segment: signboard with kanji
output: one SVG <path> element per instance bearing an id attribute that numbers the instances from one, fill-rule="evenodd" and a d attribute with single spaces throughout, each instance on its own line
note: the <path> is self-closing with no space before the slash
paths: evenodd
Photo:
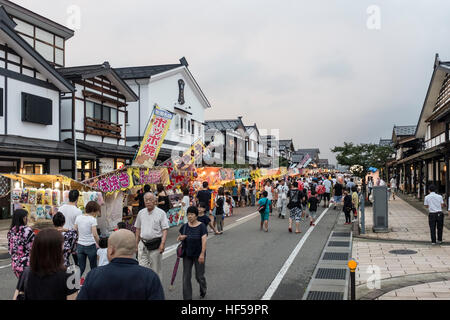
<path id="1" fill-rule="evenodd" d="M 149 168 L 153 167 L 158 155 L 166 135 L 169 129 L 173 114 L 167 111 L 161 109 L 157 106 L 155 106 L 153 111 L 153 115 L 151 120 L 149 123 L 142 141 L 138 152 L 133 162 L 133 166 L 141 166 Z"/>

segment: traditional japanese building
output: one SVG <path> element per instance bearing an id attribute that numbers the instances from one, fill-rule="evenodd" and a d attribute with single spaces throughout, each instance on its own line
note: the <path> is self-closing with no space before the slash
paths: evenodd
<path id="1" fill-rule="evenodd" d="M 395 141 L 393 135 L 393 141 L 397 151 L 397 158 L 395 162 L 390 165 L 394 167 L 394 172 L 399 174 L 400 183 L 403 185 L 404 192 L 412 194 L 419 198 L 423 198 L 428 193 L 428 188 L 432 183 L 436 186 L 438 192 L 445 195 L 446 200 L 449 194 L 449 177 L 448 170 L 450 147 L 449 134 L 450 112 L 450 62 L 444 62 L 440 60 L 438 55 L 436 55 L 433 67 L 433 72 L 417 126 L 414 126 L 414 133 L 409 132 L 409 136 Z"/>
<path id="2" fill-rule="evenodd" d="M 280 151 L 279 149 L 280 155 L 280 157 L 284 158 L 288 163 L 288 167 L 292 162 L 292 156 L 295 151 L 295 149 L 292 138 L 288 140 L 279 140 L 279 145 Z"/>
<path id="3" fill-rule="evenodd" d="M 178 64 L 157 65 L 151 66 L 116 68 L 117 73 L 139 97 L 138 101 L 129 103 L 129 108 L 134 111 L 129 113 L 126 146 L 138 146 L 142 139 L 153 109 L 155 105 L 172 113 L 174 117 L 159 154 L 157 164 L 169 158 L 174 151 L 177 155 L 185 151 L 195 142 L 199 140 L 204 141 L 205 125 L 205 110 L 212 107 L 189 69 L 187 60 L 183 57 Z"/>
<path id="4" fill-rule="evenodd" d="M 138 101 L 138 97 L 134 92 L 106 61 L 103 64 L 56 69 L 63 77 L 71 81 L 77 91 L 64 94 L 61 98 L 61 110 L 66 115 L 61 121 L 61 139 L 72 145 L 76 144 L 78 149 L 96 154 L 95 160 L 77 157 L 77 179 L 82 181 L 93 177 L 97 175 L 109 172 L 131 163 L 137 149 L 127 145 L 128 103 Z M 75 161 L 61 161 L 61 173 L 73 178 L 75 174 Z"/>

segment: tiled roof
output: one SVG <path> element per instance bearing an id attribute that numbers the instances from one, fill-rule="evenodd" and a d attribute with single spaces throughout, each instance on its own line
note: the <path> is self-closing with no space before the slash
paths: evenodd
<path id="1" fill-rule="evenodd" d="M 170 64 L 166 65 L 145 66 L 139 67 L 133 67 L 115 68 L 115 70 L 119 75 L 123 79 L 127 80 L 128 79 L 136 79 L 149 78 L 154 75 L 178 68 L 182 66 L 182 64 Z"/>
<path id="2" fill-rule="evenodd" d="M 87 79 L 102 75 L 107 77 L 119 90 L 123 95 L 127 97 L 127 101 L 135 101 L 139 100 L 139 98 L 123 79 L 119 76 L 115 69 L 111 68 L 110 64 L 107 61 L 102 64 L 80 66 L 60 68 L 57 69 L 58 73 L 67 79 L 72 80 L 83 79 Z"/>
<path id="3" fill-rule="evenodd" d="M 418 126 L 414 125 L 409 125 L 411 126 L 394 126 L 394 132 L 396 135 L 397 136 L 410 136 L 415 135 L 416 127 Z"/>
<path id="4" fill-rule="evenodd" d="M 238 119 L 233 119 L 235 120 L 209 120 L 205 121 L 206 125 L 206 130 L 216 129 L 220 131 L 227 130 L 236 130 L 241 124 L 243 127 L 242 121 Z"/>
<path id="5" fill-rule="evenodd" d="M 379 146 L 388 146 L 393 144 L 391 143 L 393 143 L 391 139 L 380 139 Z"/>

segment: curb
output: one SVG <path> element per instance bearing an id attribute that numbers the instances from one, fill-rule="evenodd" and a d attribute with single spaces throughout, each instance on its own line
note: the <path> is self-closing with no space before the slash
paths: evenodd
<path id="1" fill-rule="evenodd" d="M 411 286 L 435 282 L 448 281 L 450 280 L 450 272 L 433 272 L 435 273 L 416 274 L 396 277 L 380 280 L 381 284 L 379 289 L 369 289 L 365 283 L 356 287 L 356 292 L 357 300 L 374 300 L 383 295 L 394 290 L 395 290 Z"/>
<path id="2" fill-rule="evenodd" d="M 431 241 L 414 240 L 400 239 L 383 239 L 371 237 L 364 236 L 358 235 L 360 236 L 357 236 L 356 235 L 352 237 L 355 239 L 370 241 L 386 242 L 403 243 L 419 244 L 426 245 L 430 245 L 431 247 Z M 450 245 L 450 243 L 443 242 L 441 245 Z"/>

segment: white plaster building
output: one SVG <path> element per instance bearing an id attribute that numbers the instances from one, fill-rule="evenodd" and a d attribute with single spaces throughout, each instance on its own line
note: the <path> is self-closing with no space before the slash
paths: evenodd
<path id="1" fill-rule="evenodd" d="M 163 161 L 171 156 L 172 152 L 185 152 L 191 144 L 200 139 L 204 142 L 205 123 L 204 114 L 206 109 L 212 107 L 189 70 L 187 60 L 183 57 L 178 64 L 120 68 L 114 69 L 117 73 L 139 97 L 138 102 L 129 102 L 128 122 L 126 132 L 126 146 L 136 146 L 140 144 L 155 104 L 164 109 L 173 113 L 174 117 L 159 154 L 157 163 Z"/>

